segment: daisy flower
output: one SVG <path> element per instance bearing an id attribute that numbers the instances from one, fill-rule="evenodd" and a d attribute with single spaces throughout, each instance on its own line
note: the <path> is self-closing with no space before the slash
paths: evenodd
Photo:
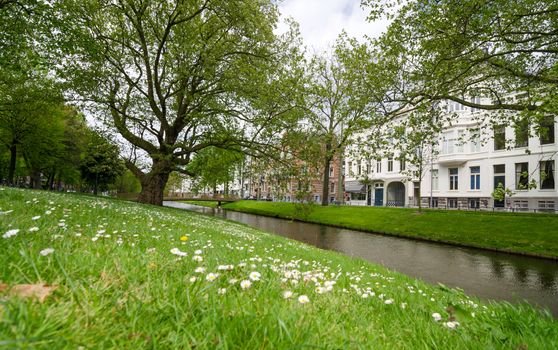
<path id="1" fill-rule="evenodd" d="M 42 250 L 38 253 L 42 256 L 46 256 L 53 253 L 54 251 L 54 249 L 52 248 L 47 248 Z"/>
<path id="2" fill-rule="evenodd" d="M 251 272 L 249 276 L 249 279 L 253 281 L 259 281 L 261 277 L 261 274 L 258 272 L 257 272 L 253 271 L 255 272 Z"/>
<path id="3" fill-rule="evenodd" d="M 8 231 L 1 237 L 5 238 L 9 238 L 13 236 L 17 235 L 20 230 L 18 229 L 13 229 Z"/>
<path id="4" fill-rule="evenodd" d="M 284 291 L 283 294 L 283 298 L 288 299 L 292 298 L 293 294 L 293 292 L 291 291 Z"/>
<path id="5" fill-rule="evenodd" d="M 216 278 L 217 280 L 218 274 L 213 273 L 209 273 L 206 277 L 206 281 L 211 282 L 215 280 Z"/>
<path id="6" fill-rule="evenodd" d="M 252 283 L 248 280 L 244 280 L 240 282 L 240 285 L 242 289 L 246 289 L 250 288 L 251 284 Z"/>

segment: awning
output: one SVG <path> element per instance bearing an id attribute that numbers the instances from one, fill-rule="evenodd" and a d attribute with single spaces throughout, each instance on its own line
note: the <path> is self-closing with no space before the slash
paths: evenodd
<path id="1" fill-rule="evenodd" d="M 365 193 L 365 185 L 360 182 L 361 181 L 355 180 L 353 181 L 349 181 L 345 182 L 345 192 L 361 193 Z"/>

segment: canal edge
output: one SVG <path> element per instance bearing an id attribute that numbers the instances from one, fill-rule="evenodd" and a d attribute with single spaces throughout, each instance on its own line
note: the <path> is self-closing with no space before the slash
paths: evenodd
<path id="1" fill-rule="evenodd" d="M 373 234 L 410 239 L 418 241 L 428 242 L 465 248 L 472 248 L 501 253 L 504 253 L 553 261 L 558 262 L 558 256 L 553 256 L 536 253 L 522 252 L 500 248 L 487 247 L 478 245 L 455 242 L 437 239 L 413 236 L 403 234 L 354 228 L 341 225 L 329 224 L 307 220 L 271 214 L 254 213 L 249 211 L 236 210 L 227 208 L 222 210 L 225 210 L 262 216 L 266 217 L 277 218 L 299 222 L 306 223 L 317 224 L 332 227 L 357 231 Z"/>

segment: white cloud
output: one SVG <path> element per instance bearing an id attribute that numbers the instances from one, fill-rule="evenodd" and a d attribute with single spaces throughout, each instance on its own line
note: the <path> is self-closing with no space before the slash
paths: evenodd
<path id="1" fill-rule="evenodd" d="M 292 17 L 300 26 L 300 31 L 306 46 L 312 51 L 322 51 L 333 45 L 336 39 L 343 29 L 351 36 L 361 39 L 366 35 L 372 37 L 376 37 L 384 31 L 387 27 L 387 20 L 370 23 L 366 20 L 368 12 L 360 7 L 360 0 L 285 0 L 279 4 L 279 9 L 283 18 Z M 280 26 L 279 31 L 285 30 L 285 26 Z"/>

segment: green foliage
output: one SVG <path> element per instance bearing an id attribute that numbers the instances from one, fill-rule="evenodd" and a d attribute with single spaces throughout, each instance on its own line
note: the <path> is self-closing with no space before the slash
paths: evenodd
<path id="1" fill-rule="evenodd" d="M 132 172 L 126 169 L 118 178 L 112 186 L 109 186 L 109 190 L 114 190 L 118 193 L 139 193 L 141 189 L 141 185 L 139 181 Z"/>
<path id="2" fill-rule="evenodd" d="M 93 188 L 94 194 L 97 194 L 98 190 L 104 191 L 108 189 L 108 185 L 112 184 L 126 171 L 123 163 L 119 156 L 119 152 L 118 147 L 110 143 L 99 134 L 93 133 L 89 142 L 86 148 L 85 153 L 80 165 L 81 176 L 86 183 Z"/>
<path id="3" fill-rule="evenodd" d="M 491 194 L 491 195 L 494 199 L 498 201 L 502 201 L 507 197 L 511 197 L 515 194 L 511 189 L 507 188 L 505 188 L 503 184 L 500 182 Z"/>
<path id="4" fill-rule="evenodd" d="M 105 121 L 133 147 L 151 160 L 150 164 L 126 162 L 127 167 L 136 175 L 142 184 L 140 201 L 161 204 L 163 189 L 170 173 L 176 171 L 190 175 L 189 162 L 203 149 L 214 147 L 235 150 L 249 150 L 255 154 L 274 154 L 268 149 L 274 146 L 282 131 L 296 121 L 294 92 L 301 75 L 298 62 L 301 57 L 298 35 L 294 27 L 281 37 L 273 34 L 279 17 L 275 2 L 268 0 L 231 1 L 227 0 L 166 1 L 162 2 L 133 0 L 115 4 L 92 0 L 64 0 L 56 3 L 55 9 L 61 33 L 57 48 L 66 55 L 61 58 L 59 75 L 71 84 L 73 92 L 92 102 L 99 111 L 99 119 Z"/>
<path id="5" fill-rule="evenodd" d="M 197 153 L 192 161 L 187 167 L 189 172 L 196 175 L 195 182 L 193 189 L 198 192 L 206 188 L 215 189 L 218 185 L 227 184 L 235 179 L 235 175 L 244 162 L 244 154 L 236 150 L 229 150 L 213 147 L 209 147 Z"/>
<path id="6" fill-rule="evenodd" d="M 409 106 L 415 106 L 436 101 L 451 100 L 480 110 L 515 111 L 526 117 L 537 119 L 547 114 L 556 114 L 557 84 L 556 80 L 558 48 L 554 23 L 558 22 L 558 6 L 556 2 L 530 0 L 512 1 L 507 0 L 485 1 L 470 0 L 458 1 L 431 1 L 415 0 L 401 4 L 386 33 L 373 43 L 378 70 L 373 72 L 387 71 L 379 80 L 386 78 L 393 94 L 388 100 Z M 386 13 L 394 15 L 393 6 L 384 11 L 379 1 L 363 0 L 363 4 L 369 7 L 372 20 Z M 498 118 L 510 120 L 510 114 L 496 113 L 479 119 Z M 394 74 L 395 80 L 391 80 L 387 74 Z M 395 6 L 398 1 L 387 1 Z M 472 98 L 485 97 L 480 101 Z"/>

